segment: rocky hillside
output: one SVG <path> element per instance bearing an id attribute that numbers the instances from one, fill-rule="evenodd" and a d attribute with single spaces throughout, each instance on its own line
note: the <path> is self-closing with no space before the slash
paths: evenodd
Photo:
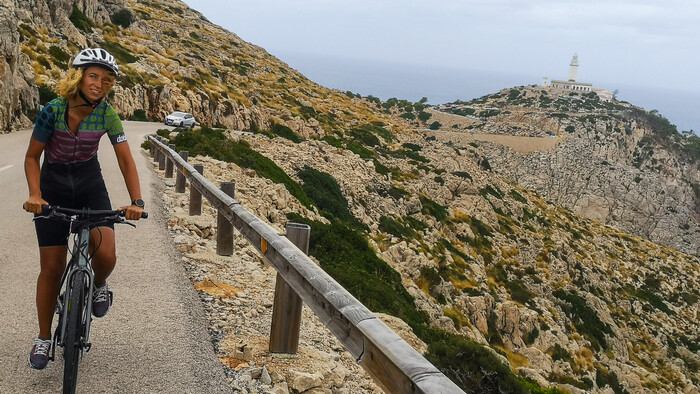
<path id="1" fill-rule="evenodd" d="M 579 214 L 687 253 L 700 255 L 700 138 L 689 133 L 678 133 L 675 126 L 655 111 L 648 112 L 626 103 L 600 101 L 595 93 L 585 94 L 564 92 L 549 88 L 531 86 L 509 89 L 466 103 L 456 103 L 440 106 L 441 111 L 452 114 L 452 118 L 442 120 L 450 131 L 516 135 L 559 139 L 554 149 L 522 154 L 496 144 L 478 143 L 495 171 L 522 186 L 538 192 L 548 199 Z"/>
<path id="2" fill-rule="evenodd" d="M 664 199 L 657 224 L 643 236 L 664 241 L 690 252 L 697 241 L 697 168 L 692 144 L 668 132 L 662 120 L 624 105 L 600 103 L 592 97 L 562 95 L 530 88 L 511 89 L 480 100 L 456 115 L 468 120 L 458 131 L 557 136 L 562 141 L 550 151 L 520 155 L 491 144 L 443 142 L 426 134 L 406 131 L 411 124 L 440 128 L 422 103 L 360 97 L 320 87 L 261 49 L 208 22 L 202 15 L 177 1 L 65 0 L 38 3 L 27 0 L 2 0 L 0 33 L 0 127 L 7 130 L 27 127 L 80 46 L 103 46 L 117 56 L 122 75 L 110 101 L 124 118 L 157 120 L 173 109 L 192 111 L 206 127 L 187 132 L 161 131 L 179 149 L 188 149 L 192 161 L 205 163 L 205 175 L 215 182 L 235 180 L 240 203 L 280 230 L 288 220 L 311 224 L 311 256 L 372 311 L 400 317 L 419 339 L 411 342 L 462 388 L 478 392 L 697 392 L 700 381 L 700 262 L 698 258 L 622 231 L 629 212 L 655 206 L 655 196 Z M 182 214 L 183 197 L 164 196 L 172 206 L 171 228 L 212 316 L 212 338 L 238 389 L 284 392 L 349 392 L 376 390 L 367 380 L 353 378 L 355 371 L 316 321 L 304 345 L 315 348 L 305 371 L 292 372 L 294 365 L 265 368 L 275 362 L 263 352 L 266 324 L 250 323 L 268 311 L 263 284 L 272 282 L 251 249 L 239 244 L 240 256 L 224 262 L 211 255 L 214 218 L 195 219 Z M 682 230 L 678 241 L 670 232 L 675 224 Z M 606 212 L 619 223 L 589 213 Z M 253 350 L 248 353 L 238 345 L 243 338 Z M 590 187 L 579 188 L 586 170 Z M 631 200 L 641 192 L 648 192 L 642 200 Z M 234 130 L 252 131 L 244 136 Z"/>
<path id="3" fill-rule="evenodd" d="M 211 23 L 203 16 L 180 1 L 76 0 L 60 0 L 38 3 L 27 0 L 3 0 L 0 19 L 0 131 L 29 126 L 41 105 L 53 97 L 52 89 L 68 67 L 68 63 L 81 47 L 98 46 L 106 48 L 117 58 L 121 73 L 110 102 L 124 119 L 162 121 L 165 115 L 175 110 L 191 112 L 203 124 L 241 130 L 268 129 L 277 123 L 288 126 L 304 137 L 318 137 L 355 123 L 382 120 L 390 124 L 390 118 L 374 110 L 374 104 L 353 94 L 329 90 L 314 83 L 262 49 Z"/>

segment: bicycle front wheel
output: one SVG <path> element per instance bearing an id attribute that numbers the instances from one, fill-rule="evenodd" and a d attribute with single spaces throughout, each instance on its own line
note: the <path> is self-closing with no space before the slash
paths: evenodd
<path id="1" fill-rule="evenodd" d="M 81 351 L 84 328 L 84 310 L 86 285 L 85 280 L 85 273 L 80 270 L 74 273 L 71 283 L 70 297 L 67 301 L 64 307 L 68 308 L 66 329 L 64 343 L 64 367 L 63 394 L 74 394 L 76 390 L 78 367 Z"/>

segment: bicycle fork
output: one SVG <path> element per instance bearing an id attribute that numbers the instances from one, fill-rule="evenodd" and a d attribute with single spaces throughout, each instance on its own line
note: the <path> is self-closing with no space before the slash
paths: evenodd
<path id="1" fill-rule="evenodd" d="M 76 243 L 77 251 L 74 251 L 68 266 L 62 276 L 60 289 L 65 285 L 65 292 L 57 298 L 56 312 L 59 316 L 58 327 L 53 337 L 53 341 L 51 361 L 54 361 L 56 345 L 64 347 L 64 343 L 71 298 L 73 278 L 77 272 L 85 272 L 84 277 L 87 283 L 83 283 L 86 293 L 85 315 L 81 314 L 84 319 L 84 331 L 79 344 L 79 348 L 87 353 L 90 349 L 89 337 L 90 331 L 92 311 L 93 285 L 94 277 L 89 262 L 89 229 L 83 228 L 79 230 L 78 239 Z"/>

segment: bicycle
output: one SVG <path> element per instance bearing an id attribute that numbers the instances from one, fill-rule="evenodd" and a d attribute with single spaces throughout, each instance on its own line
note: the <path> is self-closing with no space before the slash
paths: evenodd
<path id="1" fill-rule="evenodd" d="M 90 327 L 92 320 L 92 297 L 94 289 L 94 276 L 91 265 L 92 257 L 89 252 L 90 229 L 101 225 L 112 224 L 126 224 L 136 227 L 124 218 L 125 211 L 107 210 L 72 209 L 55 206 L 43 206 L 41 215 L 36 217 L 68 221 L 70 225 L 70 231 L 74 236 L 71 258 L 62 275 L 59 293 L 56 306 L 56 314 L 58 314 L 58 323 L 52 339 L 52 352 L 49 360 L 54 362 L 56 345 L 63 347 L 64 368 L 63 387 L 63 393 L 74 394 L 76 389 L 78 365 L 83 353 L 88 353 L 92 345 L 89 341 Z M 148 214 L 144 212 L 141 217 L 147 218 Z M 100 248 L 98 243 L 94 250 Z"/>

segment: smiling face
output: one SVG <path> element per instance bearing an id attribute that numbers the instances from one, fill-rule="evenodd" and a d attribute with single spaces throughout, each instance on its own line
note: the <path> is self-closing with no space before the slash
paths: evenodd
<path id="1" fill-rule="evenodd" d="M 87 98 L 92 101 L 96 101 L 104 98 L 114 84 L 114 77 L 113 73 L 102 67 L 98 66 L 89 66 L 83 71 L 83 75 L 80 86 L 80 89 Z"/>

